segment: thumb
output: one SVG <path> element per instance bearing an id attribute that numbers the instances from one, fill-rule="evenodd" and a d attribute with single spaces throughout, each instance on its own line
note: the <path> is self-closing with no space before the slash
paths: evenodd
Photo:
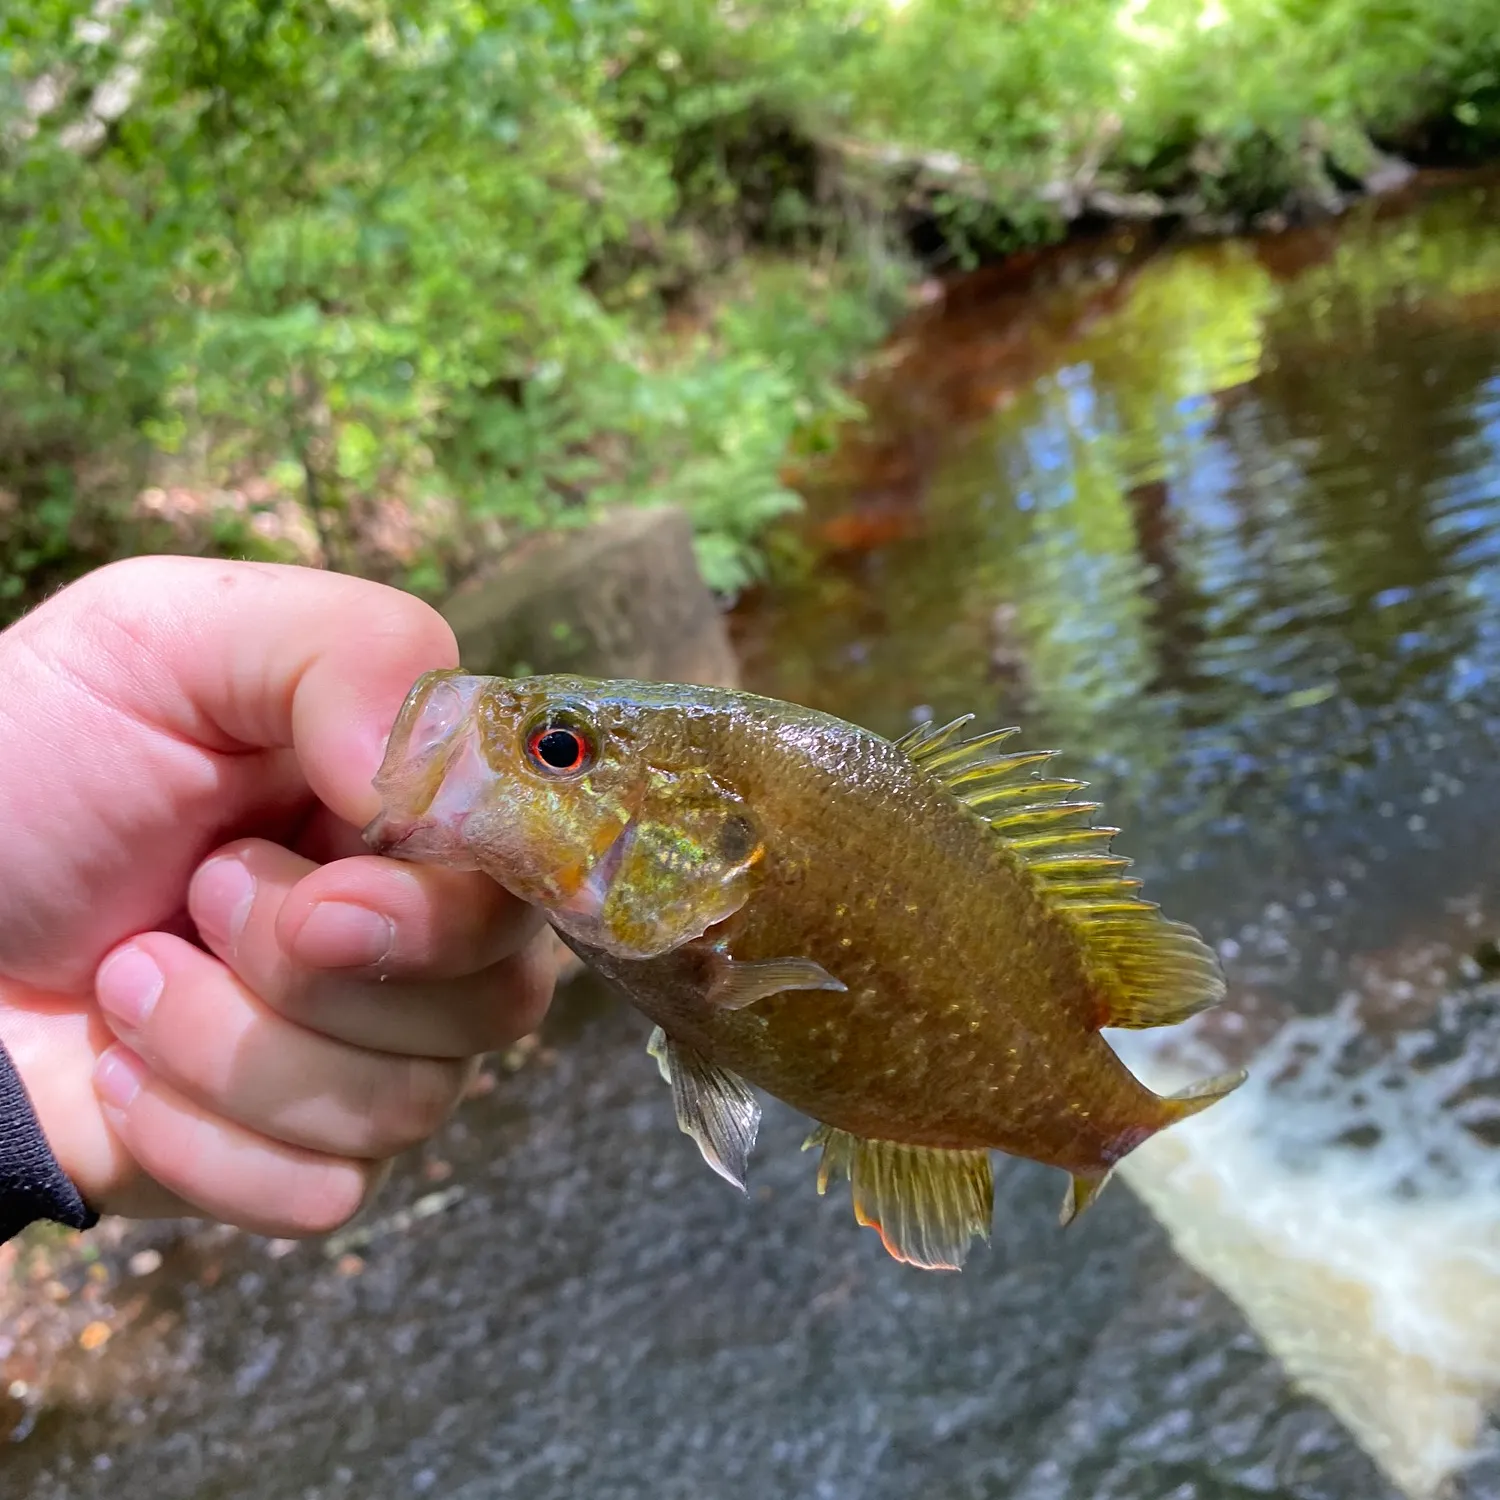
<path id="1" fill-rule="evenodd" d="M 77 656 L 95 691 L 135 718 L 209 749 L 221 752 L 292 748 L 311 791 L 340 819 L 359 827 L 379 810 L 371 784 L 392 724 L 413 681 L 425 671 L 457 665 L 457 648 L 451 629 L 435 610 L 407 593 L 375 582 L 305 567 L 173 557 L 145 557 L 109 565 L 71 586 L 13 628 L 18 632 L 45 625 L 51 611 L 68 607 L 89 649 Z"/>

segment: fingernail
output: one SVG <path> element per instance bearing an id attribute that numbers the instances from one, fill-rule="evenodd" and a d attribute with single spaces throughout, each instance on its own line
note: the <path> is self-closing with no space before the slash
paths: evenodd
<path id="1" fill-rule="evenodd" d="M 345 902 L 327 901 L 315 905 L 294 940 L 298 958 L 313 967 L 334 969 L 375 965 L 385 959 L 394 945 L 395 929 L 389 918 L 363 907 Z"/>
<path id="2" fill-rule="evenodd" d="M 202 935 L 221 946 L 232 948 L 239 938 L 247 921 L 255 895 L 255 879 L 242 861 L 231 856 L 210 860 L 197 873 L 193 881 L 192 906 L 194 919 Z"/>
<path id="3" fill-rule="evenodd" d="M 133 1102 L 141 1087 L 144 1075 L 144 1065 L 136 1054 L 121 1046 L 113 1046 L 100 1057 L 93 1074 L 94 1087 L 103 1103 L 118 1110 L 124 1110 Z"/>
<path id="4" fill-rule="evenodd" d="M 161 969 L 147 953 L 137 947 L 129 946 L 110 956 L 101 967 L 96 978 L 96 996 L 102 1008 L 128 1029 L 138 1030 L 145 1024 L 163 990 L 164 978 Z"/>

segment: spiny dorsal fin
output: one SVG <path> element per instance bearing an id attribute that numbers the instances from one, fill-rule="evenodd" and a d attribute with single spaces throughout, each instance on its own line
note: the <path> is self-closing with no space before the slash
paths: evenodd
<path id="1" fill-rule="evenodd" d="M 939 728 L 929 721 L 918 725 L 894 742 L 915 761 L 936 753 L 957 735 L 961 729 L 974 719 L 974 714 L 966 714 Z"/>
<path id="2" fill-rule="evenodd" d="M 819 1125 L 802 1148 L 822 1147 L 817 1186 L 821 1196 L 837 1176 L 850 1179 L 856 1220 L 863 1226 L 877 1228 L 886 1251 L 899 1261 L 926 1269 L 961 1269 L 970 1242 L 975 1236 L 988 1240 L 993 1208 L 993 1174 L 987 1150 L 946 1150 L 863 1139 L 826 1125 Z"/>
<path id="3" fill-rule="evenodd" d="M 894 742 L 918 765 L 984 819 L 1026 867 L 1050 907 L 1074 925 L 1083 940 L 1087 962 L 1107 1000 L 1107 1012 L 1100 1024 L 1125 1028 L 1146 1028 L 1175 1024 L 1223 1000 L 1225 987 L 1217 957 L 1190 926 L 1163 918 L 1157 906 L 1139 896 L 1140 882 L 1124 875 L 1131 862 L 1110 852 L 1116 828 L 1092 826 L 1101 804 L 1077 799 L 1087 783 L 1045 775 L 1054 750 L 1006 752 L 1000 748 L 1020 730 L 1008 727 L 963 740 L 957 737 L 974 716 L 967 715 L 939 728 L 924 723 Z"/>

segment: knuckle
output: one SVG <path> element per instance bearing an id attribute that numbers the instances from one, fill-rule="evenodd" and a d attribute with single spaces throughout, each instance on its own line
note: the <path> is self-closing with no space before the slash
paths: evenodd
<path id="1" fill-rule="evenodd" d="M 505 1045 L 536 1029 L 544 1018 L 553 998 L 558 974 L 564 966 L 564 950 L 560 942 L 550 943 L 544 940 L 549 934 L 544 934 L 542 939 L 532 942 L 508 964 L 505 985 L 510 1033 L 505 1039 Z"/>
<path id="2" fill-rule="evenodd" d="M 326 976 L 305 970 L 285 958 L 278 946 L 266 974 L 256 976 L 253 987 L 259 999 L 270 1009 L 282 1017 L 318 1034 L 343 1039 L 341 1032 L 330 1022 L 330 1014 L 337 1014 L 331 1001 L 337 1001 L 337 984 L 330 984 Z"/>
<path id="3" fill-rule="evenodd" d="M 389 1073 L 370 1110 L 380 1142 L 388 1155 L 404 1150 L 423 1142 L 440 1128 L 457 1103 L 463 1086 L 464 1068 L 461 1062 L 414 1057 L 400 1060 L 399 1065 Z"/>
<path id="4" fill-rule="evenodd" d="M 155 556 L 144 556 L 115 560 L 72 584 L 60 599 L 70 596 L 81 628 L 107 658 L 137 663 L 140 653 L 155 654 L 160 650 L 177 614 L 172 602 L 176 596 L 183 559 Z"/>
<path id="5" fill-rule="evenodd" d="M 195 1122 L 186 1123 L 165 1117 L 154 1097 L 144 1093 L 124 1118 L 121 1132 L 131 1157 L 141 1172 L 170 1191 L 189 1199 L 195 1199 L 204 1171 L 204 1162 L 210 1154 L 211 1142 L 208 1130 Z"/>

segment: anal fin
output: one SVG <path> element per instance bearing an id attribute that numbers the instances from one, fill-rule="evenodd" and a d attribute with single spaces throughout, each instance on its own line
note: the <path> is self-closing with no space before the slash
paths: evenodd
<path id="1" fill-rule="evenodd" d="M 784 958 L 761 961 L 739 961 L 726 956 L 718 973 L 706 996 L 708 1002 L 723 1009 L 737 1010 L 779 993 L 802 990 L 844 991 L 847 987 L 812 960 L 800 958 Z"/>
<path id="2" fill-rule="evenodd" d="M 664 1079 L 670 1084 L 679 1128 L 696 1142 L 704 1159 L 716 1173 L 744 1192 L 749 1159 L 757 1136 L 762 1109 L 745 1081 L 712 1063 L 695 1050 L 670 1038 L 659 1026 L 653 1031 L 648 1047 Z"/>
<path id="3" fill-rule="evenodd" d="M 993 1209 L 993 1173 L 987 1150 L 947 1150 L 864 1139 L 823 1124 L 804 1142 L 804 1149 L 822 1146 L 817 1188 L 821 1195 L 839 1175 L 850 1179 L 855 1217 L 861 1225 L 878 1229 L 886 1251 L 899 1261 L 926 1269 L 961 1269 L 972 1238 L 988 1240 Z"/>

